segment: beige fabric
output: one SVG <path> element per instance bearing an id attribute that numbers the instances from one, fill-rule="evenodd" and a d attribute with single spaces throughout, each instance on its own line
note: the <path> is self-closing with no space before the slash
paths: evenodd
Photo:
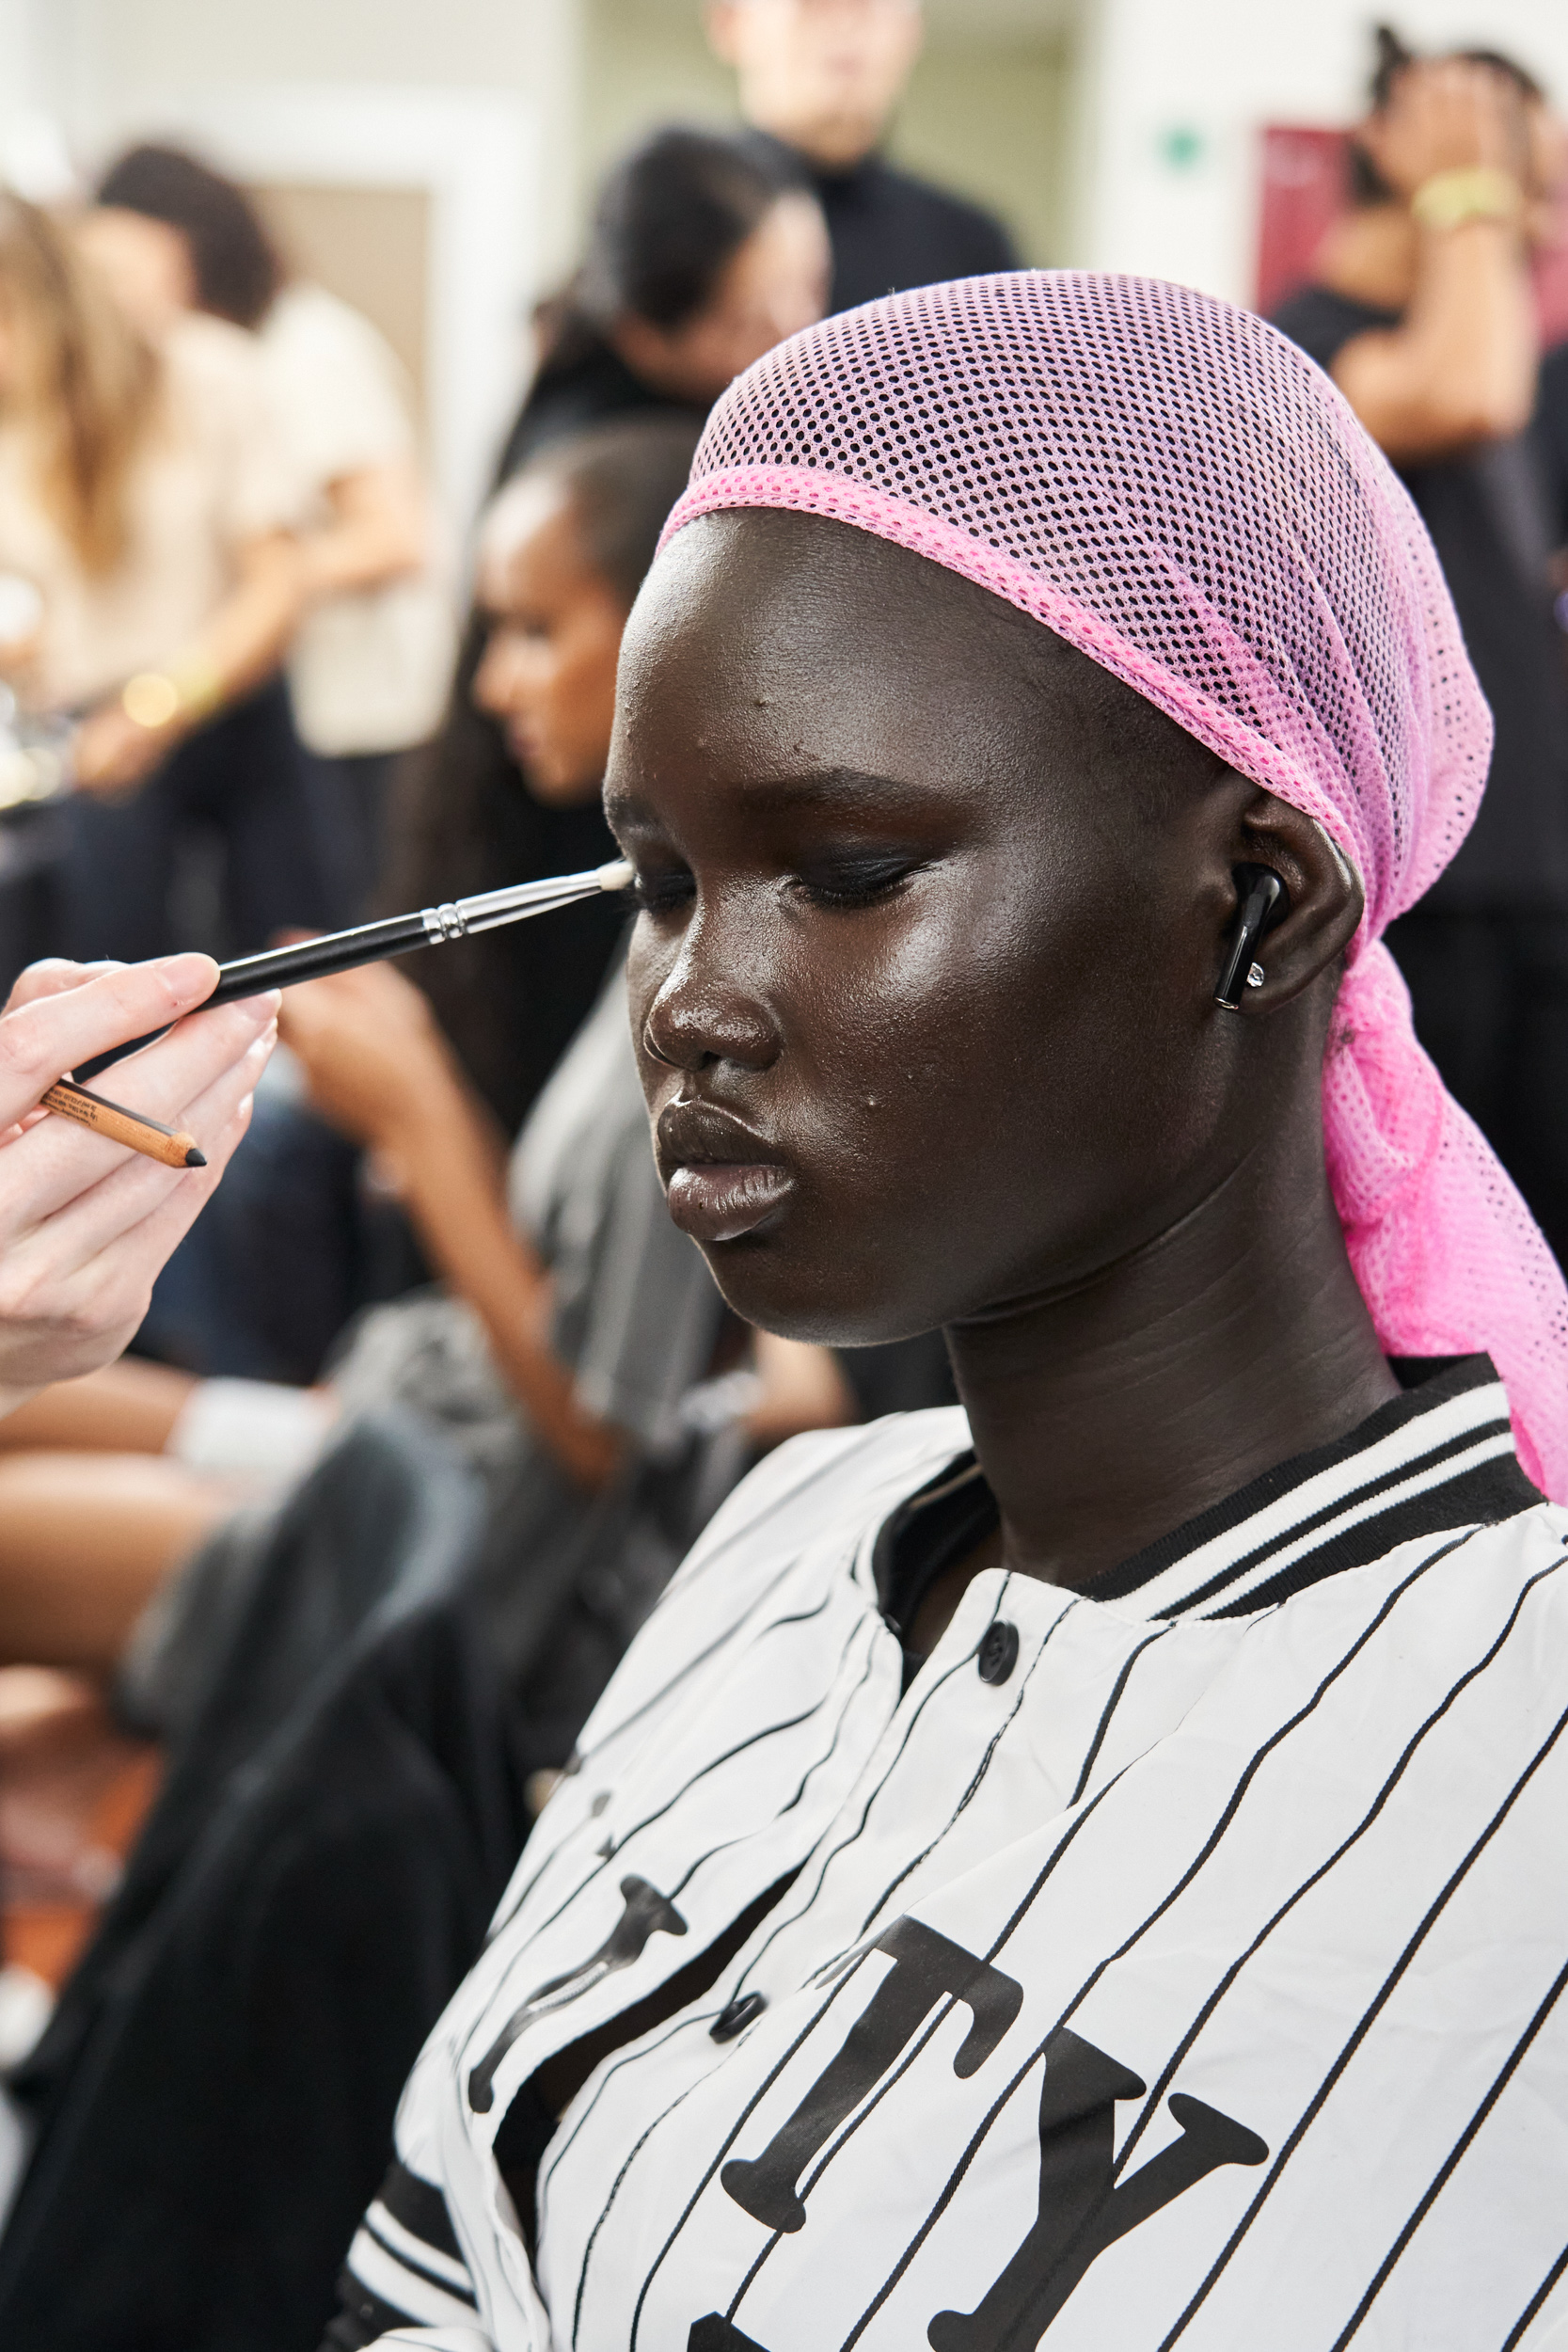
<path id="1" fill-rule="evenodd" d="M 298 520 L 301 484 L 275 424 L 253 340 L 221 322 L 190 316 L 172 326 L 163 344 L 166 383 L 161 417 L 132 481 L 130 547 L 119 566 L 106 578 L 87 578 L 75 552 L 40 503 L 31 477 L 30 451 L 20 428 L 0 419 L 0 571 L 22 575 L 37 585 L 44 604 L 38 660 L 23 687 L 28 701 L 40 708 L 79 709 L 98 702 L 138 671 L 160 668 L 179 652 L 233 584 L 235 555 L 247 540 Z"/>
<path id="2" fill-rule="evenodd" d="M 449 686 L 456 635 L 451 564 L 437 556 L 421 575 L 324 601 L 307 617 L 296 639 L 288 670 L 297 723 L 307 744 L 325 755 L 393 751 L 425 739 L 438 724 Z M 393 352 L 368 319 L 320 287 L 298 283 L 286 289 L 266 317 L 260 338 L 268 384 L 286 440 L 312 492 L 311 520 L 327 520 L 326 485 L 355 472 L 418 458 L 408 386 Z"/>

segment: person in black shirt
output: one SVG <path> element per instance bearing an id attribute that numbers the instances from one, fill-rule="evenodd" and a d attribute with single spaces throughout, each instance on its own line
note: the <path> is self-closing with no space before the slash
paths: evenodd
<path id="1" fill-rule="evenodd" d="M 1018 267 L 1018 257 L 1006 230 L 990 214 L 884 163 L 877 150 L 920 51 L 923 31 L 920 0 L 715 0 L 706 15 L 715 52 L 737 71 L 740 107 L 752 129 L 750 151 L 761 160 L 793 168 L 815 190 L 826 217 L 834 256 L 831 310 L 836 312 L 910 287 Z"/>
<path id="2" fill-rule="evenodd" d="M 1497 729 L 1487 791 L 1472 832 L 1428 897 L 1387 933 L 1414 998 L 1418 1032 L 1452 1091 L 1488 1135 L 1560 1259 L 1568 1258 L 1568 677 L 1553 616 L 1549 553 L 1556 535 L 1540 440 L 1529 432 L 1539 365 L 1527 262 L 1533 226 L 1560 164 L 1560 135 L 1539 85 L 1521 69 L 1489 52 L 1417 61 L 1385 32 L 1371 111 L 1352 150 L 1356 204 L 1319 252 L 1316 280 L 1283 305 L 1274 322 L 1328 371 L 1401 473 L 1433 539 Z"/>

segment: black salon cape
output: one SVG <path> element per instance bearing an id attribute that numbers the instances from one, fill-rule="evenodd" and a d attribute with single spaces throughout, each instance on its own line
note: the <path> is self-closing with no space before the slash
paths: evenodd
<path id="1" fill-rule="evenodd" d="M 461 1589 L 461 1498 L 407 1420 L 383 1433 L 405 1451 L 413 1491 L 429 1512 L 423 1563 L 339 1645 L 325 1627 L 334 1669 L 293 1704 L 293 1635 L 322 1634 L 331 1516 L 322 1490 L 338 1473 L 321 1470 L 293 1597 L 263 1594 L 235 1644 L 226 1678 L 175 1760 L 120 1892 L 13 2092 L 40 2137 L 0 2247 L 0 2344 L 10 2352 L 309 2352 L 327 2322 L 343 2251 L 383 2172 L 398 2092 L 431 2024 L 471 1963 L 527 1835 L 525 1727 Z M 388 1509 L 366 1487 L 371 1432 L 341 1441 L 341 1485 L 385 1534 Z"/>
<path id="2" fill-rule="evenodd" d="M 1018 268 L 1020 260 L 1006 228 L 988 211 L 925 180 L 895 168 L 875 152 L 844 170 L 824 169 L 769 134 L 752 130 L 746 141 L 766 166 L 797 173 L 821 203 L 829 232 L 833 264 L 829 309 L 836 313 L 907 289 Z"/>

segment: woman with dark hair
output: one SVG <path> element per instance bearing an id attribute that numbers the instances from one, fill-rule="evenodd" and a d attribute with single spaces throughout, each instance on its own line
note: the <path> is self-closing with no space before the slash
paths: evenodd
<path id="1" fill-rule="evenodd" d="M 386 807 L 396 755 L 435 732 L 450 683 L 455 639 L 445 560 L 420 463 L 410 388 L 396 355 L 370 321 L 330 292 L 290 272 L 248 194 L 199 158 L 177 148 L 137 145 L 107 170 L 79 233 L 148 328 L 195 309 L 255 331 L 274 407 L 307 489 L 301 541 L 305 607 L 287 666 L 296 724 L 334 787 L 346 886 L 356 904 L 373 884 L 383 853 Z"/>
<path id="2" fill-rule="evenodd" d="M 124 152 L 103 176 L 96 190 L 96 206 L 166 226 L 172 233 L 158 246 L 143 243 L 149 290 L 159 284 L 171 309 L 199 309 L 248 330 L 259 328 L 288 279 L 286 265 L 249 199 L 238 185 L 183 150 L 143 143 Z"/>
<path id="3" fill-rule="evenodd" d="M 399 2106 L 396 2162 L 356 2242 L 332 2345 L 583 2352 L 989 2352 L 1560 2344 L 1568 2297 L 1561 2201 L 1568 1940 L 1568 1292 L 1521 1200 L 1420 1049 L 1383 932 L 1450 858 L 1480 800 L 1492 728 L 1432 546 L 1406 493 L 1324 374 L 1264 322 L 1184 288 L 1111 275 L 1017 273 L 920 291 L 829 320 L 757 364 L 718 406 L 626 637 L 606 800 L 641 893 L 627 993 L 668 1205 L 738 1313 L 796 1338 L 882 1340 L 941 1323 L 965 1405 L 784 1447 L 728 1500 L 621 1664 Z"/>
<path id="4" fill-rule="evenodd" d="M 565 293 L 538 314 L 543 354 L 535 379 L 504 445 L 498 472 L 503 477 L 547 438 L 605 416 L 639 408 L 678 406 L 701 413 L 754 358 L 822 313 L 832 259 L 819 206 L 795 177 L 758 159 L 736 139 L 672 126 L 656 133 L 610 173 L 598 196 L 585 260 Z"/>
<path id="5" fill-rule="evenodd" d="M 732 138 L 674 127 L 656 134 L 613 171 L 601 190 L 583 265 L 563 295 L 542 315 L 543 353 L 537 374 L 507 437 L 497 472 L 501 482 L 551 441 L 613 417 L 662 412 L 696 424 L 734 376 L 777 341 L 821 313 L 831 260 L 816 200 L 757 163 Z M 489 630 L 483 614 L 468 620 L 448 717 L 438 739 L 407 765 L 395 806 L 389 864 L 379 897 L 387 911 L 474 893 L 510 881 L 590 866 L 614 853 L 597 804 L 567 811 L 519 788 L 517 763 L 501 728 L 471 691 Z M 615 935 L 612 911 L 592 903 L 567 911 L 549 927 L 521 926 L 418 960 L 417 977 L 479 1086 L 509 1130 L 518 1123 L 594 994 Z"/>

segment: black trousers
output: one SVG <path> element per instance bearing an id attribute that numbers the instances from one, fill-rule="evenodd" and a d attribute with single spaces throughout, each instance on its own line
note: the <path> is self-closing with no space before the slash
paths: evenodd
<path id="1" fill-rule="evenodd" d="M 348 920 L 353 884 L 351 846 L 343 839 L 335 798 L 296 735 L 285 684 L 276 679 L 189 737 L 138 790 L 122 800 L 103 801 L 80 793 L 68 803 L 70 837 L 61 879 L 57 952 L 84 961 L 104 957 L 130 961 L 185 946 L 205 946 L 229 956 L 258 951 L 282 928 L 329 929 Z M 202 835 L 221 847 L 218 920 L 214 938 L 175 938 L 170 892 L 186 844 Z"/>
<path id="2" fill-rule="evenodd" d="M 1417 1032 L 1451 1092 L 1485 1134 L 1533 1213 L 1560 1264 L 1568 1265 L 1568 915 L 1500 912 L 1464 912 L 1418 907 L 1390 927 L 1386 939 L 1411 990 Z"/>

